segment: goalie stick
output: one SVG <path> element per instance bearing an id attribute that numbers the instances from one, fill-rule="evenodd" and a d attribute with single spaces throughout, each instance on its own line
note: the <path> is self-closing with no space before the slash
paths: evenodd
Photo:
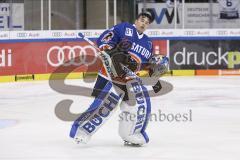
<path id="1" fill-rule="evenodd" d="M 107 71 L 107 75 L 110 80 L 111 78 L 112 77 L 117 76 L 116 71 L 114 67 L 113 65 L 112 67 L 112 62 L 110 57 L 105 51 L 101 51 L 95 44 L 94 42 L 93 42 L 85 36 L 80 32 L 78 33 L 79 37 L 80 37 L 90 44 L 90 45 L 96 49 L 99 54 L 100 57 L 103 63 L 103 65 L 106 71 Z M 132 71 L 128 68 L 122 64 L 121 65 L 123 69 L 126 73 L 129 78 L 133 78 L 140 82 L 142 84 L 143 84 L 142 79 L 139 77 Z M 154 92 L 157 93 L 161 90 L 162 87 L 160 81 L 158 80 L 152 88 L 153 88 Z"/>
<path id="2" fill-rule="evenodd" d="M 107 72 L 108 79 L 109 77 L 111 80 L 111 76 L 117 76 L 117 74 L 115 70 L 114 66 L 112 66 L 112 62 L 110 57 L 105 51 L 101 51 L 91 40 L 86 37 L 80 32 L 78 35 L 87 42 L 93 47 L 96 49 L 99 54 L 100 57 L 104 65 L 103 65 L 105 69 Z"/>

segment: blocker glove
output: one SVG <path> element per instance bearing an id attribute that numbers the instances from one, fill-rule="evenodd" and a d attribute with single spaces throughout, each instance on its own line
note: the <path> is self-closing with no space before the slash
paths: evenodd
<path id="1" fill-rule="evenodd" d="M 149 62 L 150 64 L 149 69 L 149 73 L 150 77 L 154 77 L 158 78 L 162 75 L 168 71 L 169 60 L 166 56 L 156 55 L 157 56 L 153 56 L 150 60 Z"/>
<path id="2" fill-rule="evenodd" d="M 132 59 L 130 54 L 128 53 L 127 49 L 123 48 L 122 46 L 118 45 L 118 46 L 110 50 L 105 50 L 105 52 L 109 54 L 112 60 L 112 62 L 117 73 L 118 77 L 124 77 L 126 74 L 124 70 L 122 68 L 121 64 L 122 64 L 127 67 L 132 71 L 134 72 L 137 68 L 138 64 L 137 63 L 134 59 Z"/>

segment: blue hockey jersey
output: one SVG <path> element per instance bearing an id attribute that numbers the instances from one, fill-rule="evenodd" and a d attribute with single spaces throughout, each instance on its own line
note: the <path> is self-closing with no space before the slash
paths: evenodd
<path id="1" fill-rule="evenodd" d="M 143 66 L 144 63 L 148 63 L 153 54 L 152 53 L 153 48 L 152 43 L 148 36 L 144 34 L 139 34 L 136 29 L 135 25 L 128 23 L 124 22 L 117 25 L 108 30 L 107 30 L 101 34 L 97 41 L 97 45 L 101 48 L 107 46 L 111 48 L 113 48 L 120 43 L 125 47 L 126 47 L 127 51 L 131 56 L 138 64 L 138 68 L 137 71 L 141 70 Z M 130 43 L 130 48 L 129 46 Z"/>

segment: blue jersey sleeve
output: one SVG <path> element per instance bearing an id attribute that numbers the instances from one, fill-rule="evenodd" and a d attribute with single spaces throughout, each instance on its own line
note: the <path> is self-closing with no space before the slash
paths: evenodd
<path id="1" fill-rule="evenodd" d="M 103 48 L 102 47 L 107 45 L 112 48 L 114 48 L 120 41 L 122 37 L 122 35 L 124 28 L 124 23 L 122 23 L 117 25 L 116 25 L 110 29 L 103 32 L 97 40 L 97 44 L 99 48 Z"/>

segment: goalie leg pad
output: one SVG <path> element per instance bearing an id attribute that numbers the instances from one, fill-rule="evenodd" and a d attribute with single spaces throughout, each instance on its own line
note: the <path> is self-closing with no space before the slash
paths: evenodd
<path id="1" fill-rule="evenodd" d="M 92 135 L 106 122 L 115 110 L 117 105 L 121 100 L 125 93 L 116 87 L 113 87 L 112 83 L 108 82 L 102 91 L 86 111 L 82 114 L 80 116 L 77 120 L 75 120 L 72 126 L 70 133 L 70 137 L 74 138 L 78 143 L 80 142 L 87 143 Z"/>
<path id="2" fill-rule="evenodd" d="M 119 126 L 119 134 L 122 139 L 133 144 L 139 144 L 141 145 L 149 142 L 149 139 L 145 130 L 147 130 L 146 129 L 151 111 L 151 107 L 150 98 L 147 89 L 137 81 L 133 80 L 134 81 L 129 81 L 127 84 L 127 88 L 128 88 L 130 92 L 132 90 L 133 94 L 129 94 L 130 99 L 128 100 L 130 101 L 122 102 L 121 106 L 121 110 Z"/>

